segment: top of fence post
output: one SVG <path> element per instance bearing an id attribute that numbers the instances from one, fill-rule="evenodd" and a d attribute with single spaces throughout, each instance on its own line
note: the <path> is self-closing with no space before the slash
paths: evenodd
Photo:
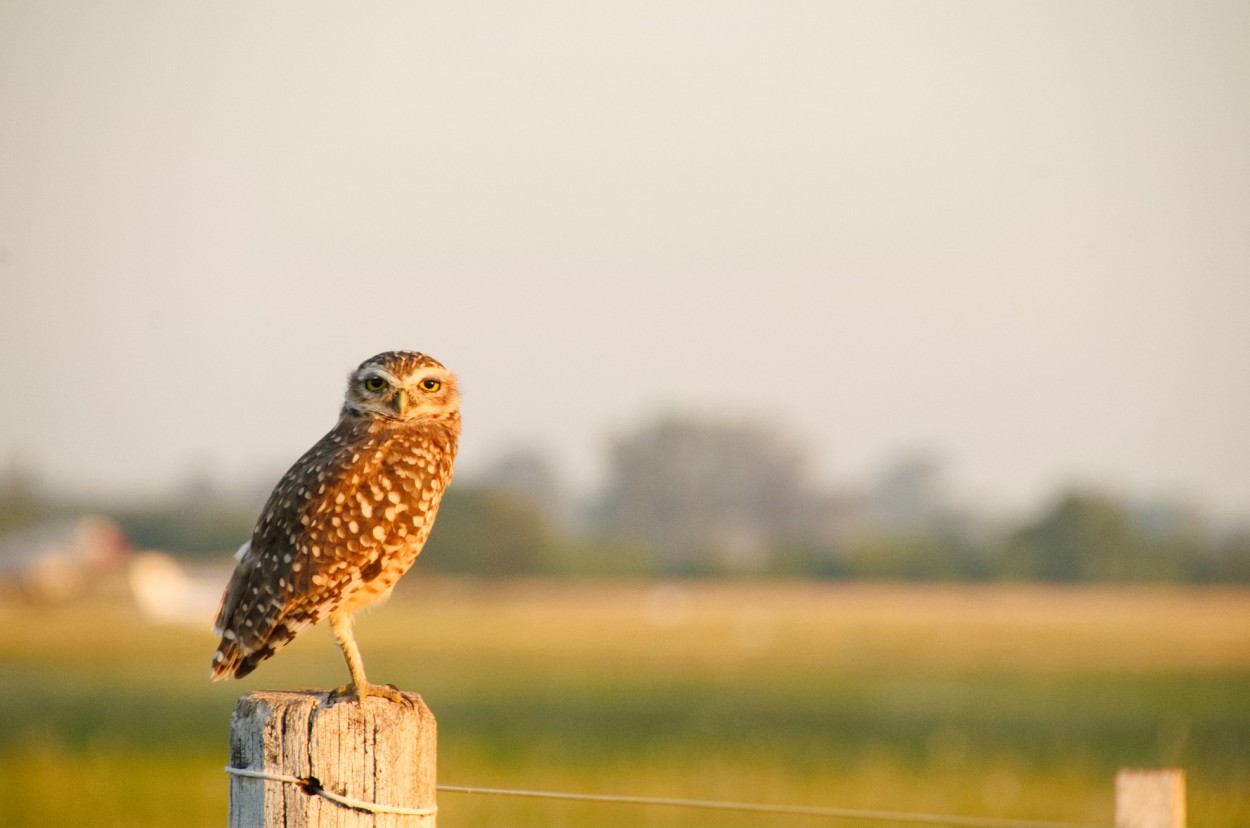
<path id="1" fill-rule="evenodd" d="M 1157 770 L 1123 769 L 1117 773 L 1115 783 L 1115 828 L 1185 828 L 1186 819 L 1184 771 L 1175 769 Z"/>
<path id="2" fill-rule="evenodd" d="M 356 698 L 332 699 L 320 691 L 254 691 L 241 696 L 231 717 L 229 828 L 411 828 L 433 828 L 435 821 L 437 736 L 434 716 L 418 694 L 404 694 L 406 705 L 371 696 L 362 705 Z"/>

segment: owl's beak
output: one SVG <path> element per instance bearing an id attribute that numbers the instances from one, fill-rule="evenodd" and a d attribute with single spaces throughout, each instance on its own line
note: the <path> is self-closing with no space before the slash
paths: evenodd
<path id="1" fill-rule="evenodd" d="M 397 418 L 403 419 L 409 402 L 407 393 L 401 389 L 392 398 L 391 404 Z"/>

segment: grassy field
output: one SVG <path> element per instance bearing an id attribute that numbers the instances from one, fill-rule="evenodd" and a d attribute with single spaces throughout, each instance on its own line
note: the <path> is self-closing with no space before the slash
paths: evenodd
<path id="1" fill-rule="evenodd" d="M 359 621 L 358 636 L 371 678 L 421 692 L 439 720 L 442 784 L 714 799 L 1111 824 L 1113 776 L 1118 767 L 1182 767 L 1188 772 L 1190 825 L 1207 828 L 1250 824 L 1250 591 L 1131 588 L 476 582 L 423 579 L 417 572 L 389 604 Z M 0 606 L 0 826 L 223 826 L 226 821 L 228 721 L 234 701 L 247 688 L 337 686 L 347 674 L 326 630 L 314 628 L 243 683 L 208 684 L 208 664 L 215 641 L 206 630 L 150 626 L 120 597 L 69 606 Z M 757 826 L 760 818 L 669 809 L 511 800 L 446 793 L 441 798 L 441 826 Z M 851 824 L 778 817 L 767 824 Z"/>

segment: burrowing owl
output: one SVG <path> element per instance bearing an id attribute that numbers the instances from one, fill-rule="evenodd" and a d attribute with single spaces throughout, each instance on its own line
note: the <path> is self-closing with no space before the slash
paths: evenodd
<path id="1" fill-rule="evenodd" d="M 461 425 L 456 378 L 437 361 L 417 352 L 401 351 L 382 353 L 362 363 L 350 376 L 338 424 L 292 466 L 271 493 L 250 540 L 238 551 L 236 567 L 223 596 L 214 631 L 222 637 L 211 666 L 213 680 L 247 675 L 306 627 L 328 615 L 333 634 L 346 660 L 352 681 L 335 692 L 342 695 L 376 695 L 399 701 L 401 697 L 393 687 L 368 684 L 351 628 L 352 613 L 386 596 L 418 556 L 433 524 L 443 491 L 451 478 Z"/>

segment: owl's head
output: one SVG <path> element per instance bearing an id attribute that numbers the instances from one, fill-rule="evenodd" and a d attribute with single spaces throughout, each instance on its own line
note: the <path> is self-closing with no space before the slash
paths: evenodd
<path id="1" fill-rule="evenodd" d="M 377 355 L 363 362 L 349 377 L 343 412 L 397 421 L 411 421 L 424 418 L 443 419 L 459 417 L 459 398 L 455 376 L 436 360 L 421 353 L 410 351 L 392 351 Z"/>

